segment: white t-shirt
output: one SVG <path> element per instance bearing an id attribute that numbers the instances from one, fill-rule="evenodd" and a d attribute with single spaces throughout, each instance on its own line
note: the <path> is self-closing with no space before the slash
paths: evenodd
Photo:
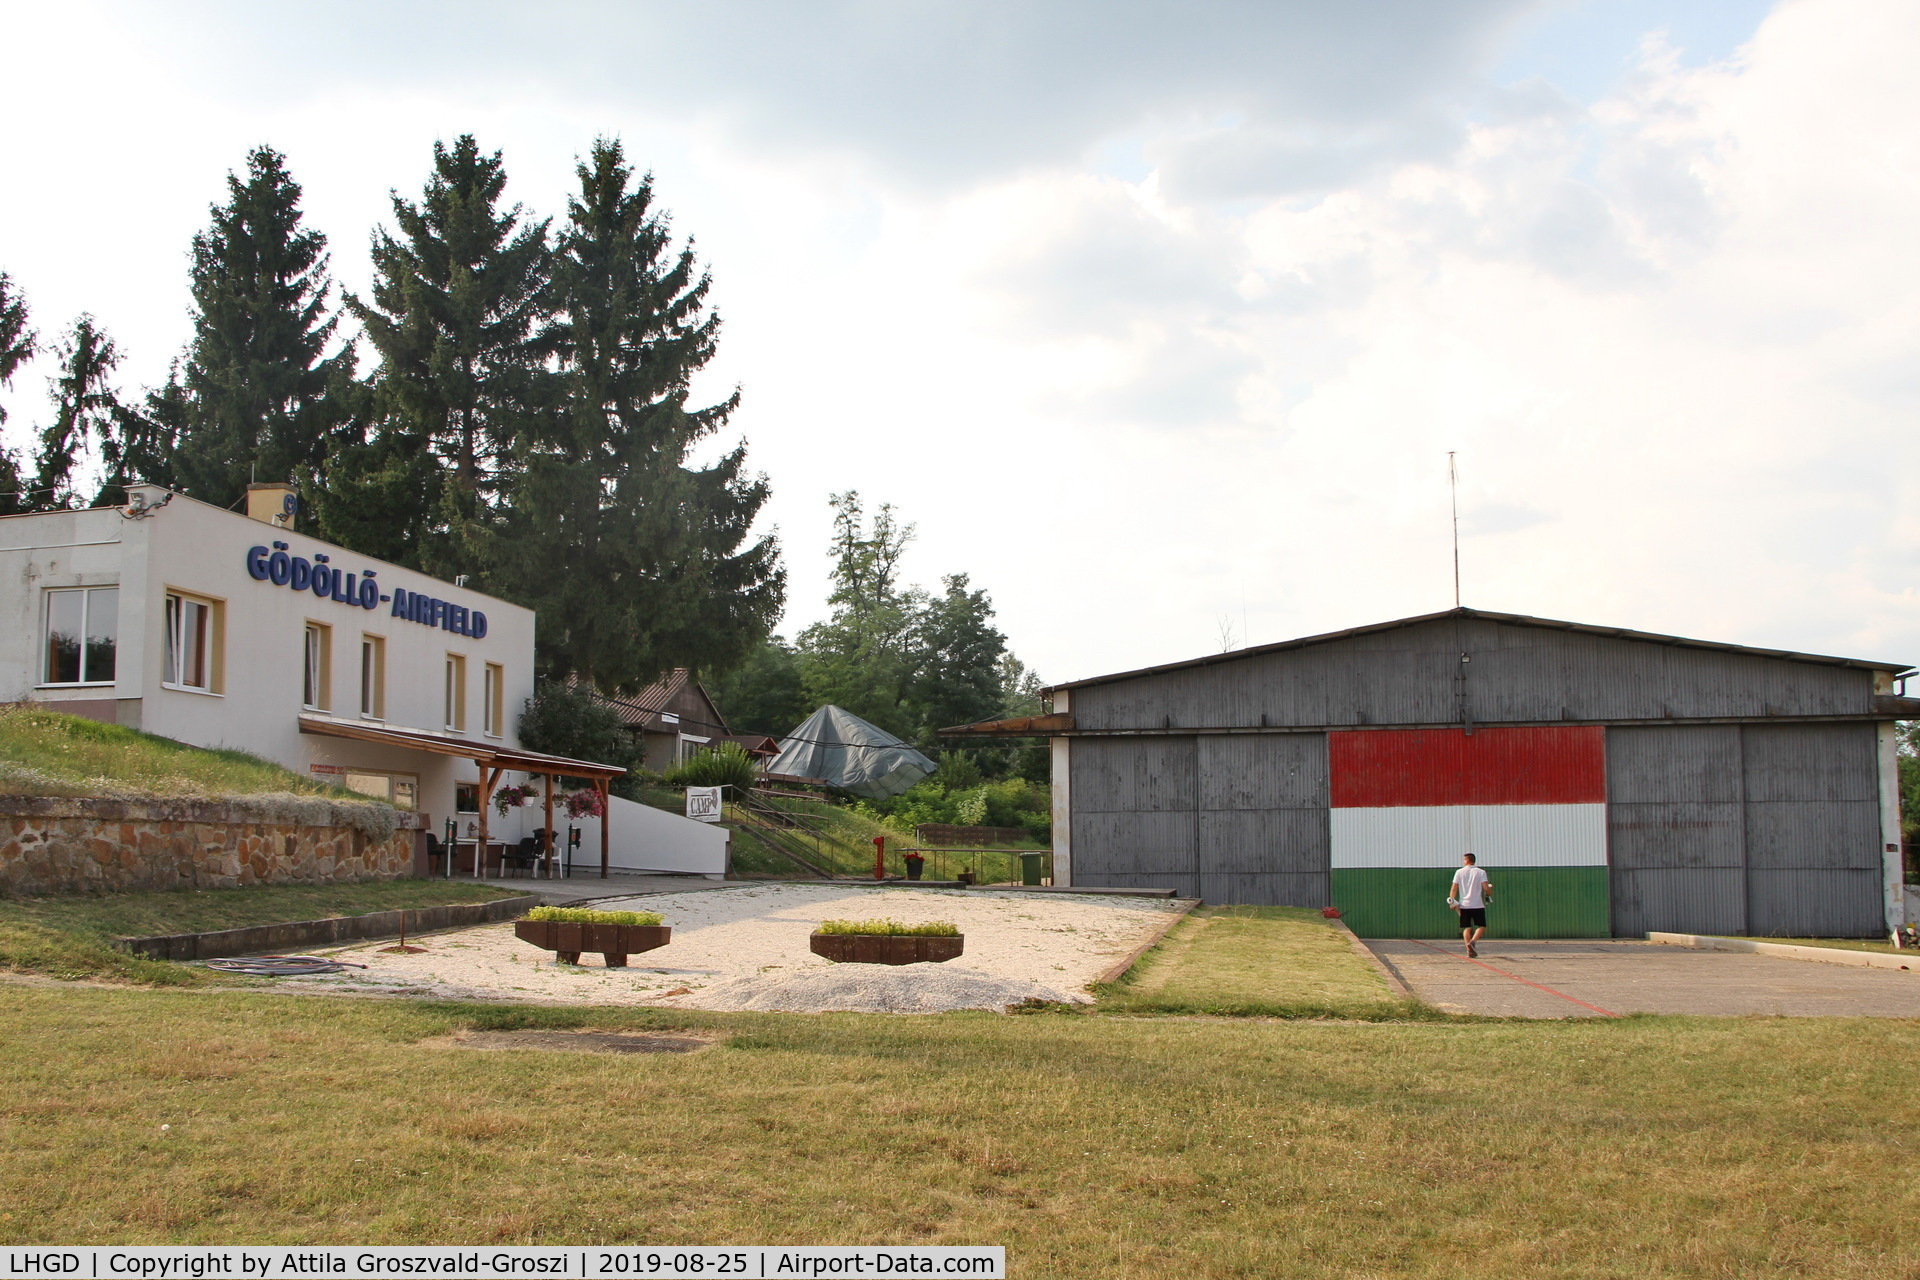
<path id="1" fill-rule="evenodd" d="M 1453 895 L 1464 909 L 1482 908 L 1486 905 L 1484 891 L 1488 881 L 1487 873 L 1477 865 L 1463 866 L 1455 872 L 1453 879 Z"/>

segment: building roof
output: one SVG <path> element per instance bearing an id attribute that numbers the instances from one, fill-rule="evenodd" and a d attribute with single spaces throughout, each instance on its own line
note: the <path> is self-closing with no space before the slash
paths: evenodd
<path id="1" fill-rule="evenodd" d="M 1914 670 L 1911 664 L 1820 655 L 1694 639 L 1634 630 L 1466 608 L 1448 610 L 1210 655 L 1048 686 L 1044 693 L 1105 684 L 1240 660 L 1455 618 L 1534 627 L 1687 648 L 1710 650 L 1813 664 L 1848 667 L 1900 675 Z"/>
<path id="2" fill-rule="evenodd" d="M 427 730 L 398 728 L 337 720 L 324 716 L 304 713 L 299 716 L 299 730 L 303 733 L 364 741 L 474 760 L 479 763 L 534 773 L 593 778 L 612 778 L 622 776 L 629 770 L 623 765 L 587 761 L 474 741 Z"/>
<path id="3" fill-rule="evenodd" d="M 598 695 L 626 725 L 642 732 L 660 732 L 685 726 L 703 735 L 727 736 L 730 732 L 717 706 L 701 684 L 687 668 L 676 668 L 664 678 L 630 695 Z M 677 724 L 662 724 L 662 717 L 670 714 L 679 716 Z"/>

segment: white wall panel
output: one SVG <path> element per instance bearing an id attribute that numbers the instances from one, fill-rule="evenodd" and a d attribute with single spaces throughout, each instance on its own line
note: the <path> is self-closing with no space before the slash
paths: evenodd
<path id="1" fill-rule="evenodd" d="M 1484 868 L 1607 865 L 1606 805 L 1509 805 L 1361 808 L 1336 808 L 1331 811 L 1331 865 L 1335 868 L 1426 868 L 1458 866 L 1463 854 L 1472 852 Z"/>

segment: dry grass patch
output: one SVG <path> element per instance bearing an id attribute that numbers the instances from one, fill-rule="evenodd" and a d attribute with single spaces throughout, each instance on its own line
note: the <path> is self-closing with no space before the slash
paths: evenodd
<path id="1" fill-rule="evenodd" d="M 1180 923 L 1123 978 L 1101 994 L 1100 1009 L 1113 1012 L 1313 1017 L 1391 1018 L 1418 1015 L 1420 1006 L 1394 997 L 1375 968 L 1353 951 L 1348 935 L 1314 910 L 1278 907 L 1225 906 L 1198 908 Z"/>
<path id="2" fill-rule="evenodd" d="M 1854 1276 L 1912 1274 L 1920 1264 L 1910 1163 L 1920 1132 L 1900 1064 L 1920 1050 L 1920 1024 L 1887 1020 L 1641 1018 L 1568 1023 L 1344 1023 L 966 1015 L 909 1019 L 506 1008 L 176 992 L 0 987 L 0 1245 L 48 1236 L 87 1241 L 620 1242 L 1003 1243 L 1018 1274 L 1049 1277 Z M 721 1036 L 720 1045 L 698 1054 L 475 1053 L 446 1045 L 440 1036 L 527 1029 Z"/>

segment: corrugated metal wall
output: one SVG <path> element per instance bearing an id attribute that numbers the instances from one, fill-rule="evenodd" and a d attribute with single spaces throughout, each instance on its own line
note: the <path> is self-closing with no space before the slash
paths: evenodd
<path id="1" fill-rule="evenodd" d="M 1883 931 L 1876 730 L 1872 724 L 1749 725 L 1742 728 L 1745 795 L 1748 933 L 1778 936 L 1866 936 Z"/>
<path id="2" fill-rule="evenodd" d="M 1182 896 L 1199 896 L 1196 741 L 1193 737 L 1083 738 L 1072 741 L 1069 749 L 1075 884 L 1092 887 L 1172 887 Z"/>
<path id="3" fill-rule="evenodd" d="M 1866 715 L 1873 709 L 1871 672 L 1478 620 L 1447 620 L 1285 652 L 1073 690 L 1073 715 L 1080 731 L 1444 723 L 1458 718 L 1464 647 L 1467 699 L 1475 721 L 1642 718 L 1653 723 L 1606 728 L 1608 887 L 1613 932 L 1636 937 L 1654 930 L 1787 936 L 1868 936 L 1882 929 L 1876 729 L 1872 723 L 1691 725 L 1661 723 L 1671 717 Z M 1069 759 L 1075 883 L 1094 886 L 1167 887 L 1212 901 L 1317 906 L 1330 901 L 1330 793 L 1326 734 L 1292 733 L 1072 738 Z M 1543 915 L 1539 928 L 1565 927 Z"/>
<path id="4" fill-rule="evenodd" d="M 1883 929 L 1875 726 L 1867 723 L 1622 727 L 1608 730 L 1609 808 L 1614 932 L 1622 937 L 1661 931 L 1789 936 L 1872 936 Z"/>
<path id="5" fill-rule="evenodd" d="M 1069 755 L 1076 884 L 1098 887 L 1166 887 L 1211 901 L 1274 905 L 1325 906 L 1328 901 L 1328 811 L 1325 737 L 1310 734 L 1243 737 L 1080 738 L 1072 742 Z"/>
<path id="6" fill-rule="evenodd" d="M 1201 893 L 1208 901 L 1317 907 L 1329 903 L 1329 818 L 1327 745 L 1324 734 L 1237 736 L 1212 736 L 1197 738 L 1199 797 L 1199 868 Z"/>
<path id="7" fill-rule="evenodd" d="M 1642 936 L 1650 931 L 1739 934 L 1746 932 L 1746 889 L 1739 726 L 1614 727 L 1607 733 L 1613 932 L 1618 936 Z"/>
<path id="8" fill-rule="evenodd" d="M 1872 675 L 1869 671 L 1472 619 L 1448 619 L 1291 650 L 1073 690 L 1073 715 L 1081 731 L 1279 726 L 1348 726 L 1453 723 L 1459 721 L 1459 676 L 1464 668 L 1467 702 L 1476 723 L 1872 714 Z"/>

